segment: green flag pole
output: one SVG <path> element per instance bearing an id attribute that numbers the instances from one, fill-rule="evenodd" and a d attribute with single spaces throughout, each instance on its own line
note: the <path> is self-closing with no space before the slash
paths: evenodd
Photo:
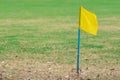
<path id="1" fill-rule="evenodd" d="M 80 28 L 78 28 L 78 47 L 77 60 L 77 73 L 79 73 L 80 69 Z"/>
<path id="2" fill-rule="evenodd" d="M 81 72 L 80 71 L 80 39 L 81 35 L 80 32 L 80 28 L 79 26 L 78 29 L 78 45 L 77 58 L 77 73 Z M 79 16 L 79 25 L 80 27 L 80 15 Z M 80 14 L 80 12 L 78 13 Z"/>

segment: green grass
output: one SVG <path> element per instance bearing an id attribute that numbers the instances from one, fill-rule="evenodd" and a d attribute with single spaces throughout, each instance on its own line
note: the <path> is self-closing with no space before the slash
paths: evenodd
<path id="1" fill-rule="evenodd" d="M 78 1 L 72 0 L 19 0 L 21 1 L 13 0 L 14 1 L 6 0 L 1 0 L 0 3 L 0 60 L 1 62 L 7 60 L 14 60 L 13 57 L 17 55 L 20 60 L 24 60 L 27 59 L 29 60 L 34 59 L 43 62 L 52 62 L 60 64 L 66 64 L 75 65 L 76 61 L 77 47 L 77 32 L 78 22 L 79 10 L 79 6 L 83 5 L 84 7 L 93 12 L 97 15 L 99 23 L 99 29 L 98 34 L 97 36 L 93 36 L 86 33 L 82 31 L 81 34 L 81 67 L 90 66 L 94 63 L 96 65 L 103 67 L 103 64 L 106 64 L 106 66 L 110 66 L 112 67 L 119 66 L 120 62 L 120 36 L 119 38 L 120 30 L 119 26 L 120 24 L 120 9 L 119 11 L 120 6 L 120 4 L 119 6 L 120 1 L 104 0 L 105 1 L 98 0 L 100 1 L 92 0 L 82 0 Z"/>
<path id="2" fill-rule="evenodd" d="M 120 7 L 119 4 L 118 6 L 119 1 L 115 2 L 111 2 L 107 0 L 101 1 L 83 1 L 85 0 L 77 1 L 63 1 L 65 0 L 57 1 L 53 0 L 49 1 L 37 1 L 39 0 L 31 1 L 26 0 L 16 1 L 17 0 L 11 1 L 7 0 L 5 1 L 1 0 L 3 1 L 0 1 L 0 7 L 1 11 L 0 16 L 0 26 L 0 30 L 1 36 L 0 34 L 1 40 L 0 51 L 2 55 L 6 54 L 11 54 L 18 53 L 16 54 L 27 53 L 31 53 L 35 54 L 36 53 L 41 54 L 52 55 L 53 53 L 57 55 L 62 54 L 63 56 L 70 57 L 70 62 L 68 59 L 67 63 L 71 63 L 71 56 L 73 56 L 72 61 L 73 59 L 72 64 L 75 60 L 77 49 L 77 27 L 79 11 L 79 6 L 82 5 L 97 14 L 99 22 L 100 23 L 98 24 L 103 26 L 98 26 L 103 30 L 99 29 L 98 35 L 94 37 L 83 32 L 82 31 L 81 44 L 81 49 L 88 49 L 85 51 L 81 51 L 82 55 L 86 55 L 89 54 L 89 50 L 94 53 L 94 52 L 99 55 L 103 55 L 99 53 L 104 53 L 115 54 L 119 56 L 119 37 L 118 39 L 119 34 L 119 30 L 112 28 L 116 25 L 119 25 L 119 21 L 118 17 L 120 16 L 119 13 L 118 7 Z M 114 26 L 108 31 L 105 30 L 108 28 L 108 30 L 110 25 Z M 110 20 L 108 19 L 113 17 L 115 17 L 116 21 L 115 21 L 111 19 Z M 110 47 L 112 48 L 106 50 L 107 47 L 111 46 Z M 104 26 L 109 26 L 106 28 L 104 30 Z M 115 50 L 113 48 L 114 46 Z M 94 5 L 92 4 L 95 3 Z"/>

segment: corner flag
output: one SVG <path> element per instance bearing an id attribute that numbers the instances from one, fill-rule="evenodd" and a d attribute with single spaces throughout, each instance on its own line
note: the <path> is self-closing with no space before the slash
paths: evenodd
<path id="1" fill-rule="evenodd" d="M 80 29 L 91 34 L 96 35 L 98 30 L 98 26 L 97 19 L 95 14 L 88 11 L 84 8 L 82 7 L 80 7 L 80 18 L 78 19 L 80 19 L 79 23 L 81 23 L 79 25 Z"/>
<path id="2" fill-rule="evenodd" d="M 78 35 L 78 48 L 77 61 L 77 73 L 81 72 L 80 71 L 80 29 L 91 34 L 96 35 L 98 30 L 98 26 L 97 19 L 95 14 L 88 11 L 84 8 L 82 7 L 80 7 L 80 13 L 79 22 Z"/>

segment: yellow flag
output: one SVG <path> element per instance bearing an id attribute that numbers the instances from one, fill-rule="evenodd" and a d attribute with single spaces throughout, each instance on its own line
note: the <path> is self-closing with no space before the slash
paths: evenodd
<path id="1" fill-rule="evenodd" d="M 96 35 L 98 30 L 98 26 L 97 19 L 95 14 L 88 11 L 84 8 L 82 7 L 80 7 L 80 23 L 79 21 L 80 24 L 79 25 L 81 30 L 82 30 L 91 34 Z"/>

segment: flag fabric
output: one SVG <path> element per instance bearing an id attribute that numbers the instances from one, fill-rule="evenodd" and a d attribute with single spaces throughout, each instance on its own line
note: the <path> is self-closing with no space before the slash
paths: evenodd
<path id="1" fill-rule="evenodd" d="M 80 8 L 80 18 L 79 23 L 80 29 L 91 34 L 96 35 L 98 30 L 98 26 L 97 19 L 95 14 L 86 10 L 85 8 L 81 7 Z"/>

